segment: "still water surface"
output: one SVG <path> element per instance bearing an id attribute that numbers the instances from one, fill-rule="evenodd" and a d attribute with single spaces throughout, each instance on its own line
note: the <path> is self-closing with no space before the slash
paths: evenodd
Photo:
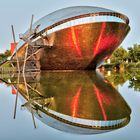
<path id="1" fill-rule="evenodd" d="M 139 140 L 140 134 L 139 130 L 140 128 L 140 92 L 139 73 L 125 72 L 118 73 L 108 72 L 101 73 L 89 72 L 47 72 L 43 73 L 38 73 L 28 74 L 24 77 L 15 75 L 1 75 L 0 92 L 0 104 L 1 102 L 0 110 L 1 114 L 0 121 L 0 139 L 6 140 L 13 139 L 32 139 L 36 140 L 40 139 L 43 140 L 47 139 L 51 140 L 68 139 L 76 139 L 80 140 L 84 139 L 88 140 L 93 139 L 99 140 L 101 139 L 108 140 L 117 139 L 130 140 L 132 139 Z"/>

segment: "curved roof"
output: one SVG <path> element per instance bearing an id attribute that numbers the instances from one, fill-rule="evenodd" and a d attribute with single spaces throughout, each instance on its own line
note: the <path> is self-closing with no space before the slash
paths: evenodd
<path id="1" fill-rule="evenodd" d="M 84 6 L 77 6 L 73 7 L 69 7 L 62 9 L 60 9 L 45 16 L 39 20 L 33 25 L 37 26 L 35 25 L 41 24 L 40 29 L 43 27 L 51 26 L 53 24 L 69 18 L 70 18 L 81 15 L 93 13 L 106 12 L 114 12 L 114 11 L 103 8 L 98 7 Z"/>
<path id="2" fill-rule="evenodd" d="M 34 27 L 40 24 L 39 31 L 43 30 L 43 29 L 55 24 L 56 23 L 60 22 L 61 21 L 65 21 L 63 20 L 69 19 L 73 17 L 76 17 L 82 15 L 98 13 L 118 13 L 112 10 L 107 9 L 99 7 L 85 6 L 76 6 L 74 7 L 69 7 L 62 9 L 58 10 L 47 15 L 43 17 L 34 24 L 33 27 Z M 120 14 L 119 12 L 118 14 Z"/>

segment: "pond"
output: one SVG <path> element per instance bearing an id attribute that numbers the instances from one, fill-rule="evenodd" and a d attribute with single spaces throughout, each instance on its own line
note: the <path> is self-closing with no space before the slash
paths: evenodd
<path id="1" fill-rule="evenodd" d="M 133 139 L 138 140 L 140 136 L 139 130 L 140 126 L 140 108 L 139 110 L 140 102 L 140 71 L 135 71 L 131 72 L 125 71 L 121 72 L 103 71 L 98 71 L 94 72 L 90 71 L 58 71 L 54 72 L 48 71 L 48 72 L 20 74 L 0 74 L 0 110 L 1 114 L 0 121 L 0 133 L 1 131 L 0 139 L 6 140 L 13 139 L 17 140 L 22 139 L 44 140 L 46 139 L 53 140 L 57 139 L 58 140 L 66 139 L 89 140 L 93 139 L 100 140 L 102 139 L 107 140 L 117 139 L 129 140 Z"/>

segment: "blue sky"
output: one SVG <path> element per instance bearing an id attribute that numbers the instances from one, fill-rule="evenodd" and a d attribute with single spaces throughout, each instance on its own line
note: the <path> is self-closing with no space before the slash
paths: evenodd
<path id="1" fill-rule="evenodd" d="M 16 36 L 17 41 L 18 41 L 18 37 L 20 33 L 24 33 L 29 26 L 30 22 L 31 15 L 34 14 L 35 16 L 35 21 L 44 16 L 58 9 L 71 6 L 79 6 L 83 5 L 90 6 L 95 6 L 102 7 L 114 10 L 122 13 L 128 16 L 130 20 L 131 31 L 130 31 L 128 36 L 126 38 L 121 45 L 125 48 L 127 48 L 131 46 L 136 43 L 140 43 L 140 16 L 139 12 L 140 6 L 140 1 L 138 0 L 133 0 L 129 1 L 125 0 L 22 0 L 24 1 L 16 0 L 10 0 L 12 1 L 6 0 L 0 0 L 0 52 L 2 52 L 7 49 L 10 49 L 10 42 L 12 42 L 11 25 L 12 24 L 13 24 L 15 28 Z"/>

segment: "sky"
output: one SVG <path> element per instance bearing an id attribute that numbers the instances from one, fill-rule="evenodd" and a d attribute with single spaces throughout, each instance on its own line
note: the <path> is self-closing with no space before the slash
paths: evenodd
<path id="1" fill-rule="evenodd" d="M 139 12 L 140 6 L 140 0 L 130 0 L 132 1 L 124 0 L 21 0 L 23 1 L 17 0 L 0 0 L 0 53 L 6 50 L 6 49 L 10 49 L 10 44 L 13 40 L 12 37 L 11 28 L 11 24 L 13 24 L 15 29 L 16 37 L 16 41 L 19 41 L 19 34 L 25 32 L 29 26 L 32 13 L 33 14 L 35 15 L 34 21 L 35 21 L 48 14 L 56 10 L 67 7 L 74 6 L 95 6 L 102 7 L 116 11 L 124 14 L 128 16 L 130 20 L 130 24 L 131 30 L 121 45 L 125 49 L 133 45 L 134 44 L 140 44 L 140 16 Z"/>

